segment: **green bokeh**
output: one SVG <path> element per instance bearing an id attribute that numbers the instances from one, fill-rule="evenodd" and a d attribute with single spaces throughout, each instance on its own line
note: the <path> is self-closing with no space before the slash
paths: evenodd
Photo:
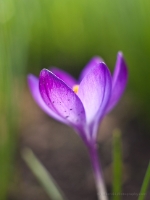
<path id="1" fill-rule="evenodd" d="M 150 0 L 128 0 L 124 1 L 120 0 L 78 0 L 74 1 L 68 0 L 0 0 L 0 93 L 0 119 L 1 127 L 0 158 L 1 167 L 0 170 L 0 185 L 4 185 L 4 189 L 0 190 L 0 199 L 5 199 L 6 189 L 9 182 L 10 168 L 12 165 L 13 151 L 16 141 L 15 133 L 17 129 L 16 122 L 17 103 L 14 89 L 16 82 L 18 87 L 28 72 L 38 74 L 40 69 L 54 65 L 67 70 L 77 76 L 82 68 L 91 57 L 95 55 L 99 55 L 104 58 L 109 67 L 113 69 L 116 59 L 116 55 L 119 50 L 123 51 L 129 67 L 129 81 L 128 88 L 135 102 L 133 106 L 138 110 L 146 113 L 144 120 L 149 119 L 150 109 L 149 103 L 150 101 L 150 89 L 149 91 L 150 79 L 149 77 L 150 69 L 149 65 L 150 61 L 150 15 L 149 10 L 150 4 Z"/>
<path id="2" fill-rule="evenodd" d="M 30 56 L 29 60 L 28 71 L 38 73 L 39 69 L 53 65 L 66 69 L 76 75 L 78 75 L 81 69 L 90 58 L 95 55 L 99 55 L 104 58 L 104 59 L 111 69 L 114 67 L 117 52 L 121 50 L 124 54 L 129 67 L 129 88 L 134 97 L 139 109 L 138 103 L 140 103 L 142 109 L 146 109 L 150 112 L 149 102 L 150 98 L 150 93 L 148 88 L 149 82 L 149 72 L 150 38 L 149 40 L 150 30 L 149 26 L 150 20 L 150 16 L 148 8 L 149 8 L 150 4 L 148 0 L 140 0 L 126 1 L 116 0 L 112 1 L 110 0 L 102 1 L 98 0 L 90 1 L 84 0 L 80 1 L 58 0 L 53 0 L 49 1 L 40 1 L 37 10 L 38 13 L 32 26 L 29 55 Z"/>

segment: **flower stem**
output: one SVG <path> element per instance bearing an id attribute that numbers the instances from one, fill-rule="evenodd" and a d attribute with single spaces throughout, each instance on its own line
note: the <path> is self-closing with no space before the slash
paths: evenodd
<path id="1" fill-rule="evenodd" d="M 107 195 L 106 189 L 105 186 L 102 175 L 102 172 L 100 166 L 97 152 L 97 148 L 95 143 L 91 143 L 88 147 L 89 152 L 91 160 L 92 165 L 95 178 L 96 185 L 97 189 L 98 200 L 108 200 Z"/>

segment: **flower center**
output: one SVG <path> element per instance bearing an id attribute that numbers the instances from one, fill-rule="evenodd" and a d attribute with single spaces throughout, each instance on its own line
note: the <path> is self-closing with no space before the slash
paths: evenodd
<path id="1" fill-rule="evenodd" d="M 77 94 L 79 87 L 79 85 L 74 85 L 73 87 L 73 91 Z"/>

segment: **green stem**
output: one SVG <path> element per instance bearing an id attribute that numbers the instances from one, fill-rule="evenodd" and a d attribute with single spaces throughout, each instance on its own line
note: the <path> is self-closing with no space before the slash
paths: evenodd
<path id="1" fill-rule="evenodd" d="M 138 200 L 144 200 L 146 195 L 147 190 L 150 183 L 150 163 L 149 163 L 145 176 L 143 182 L 140 192 Z"/>
<path id="2" fill-rule="evenodd" d="M 121 138 L 121 134 L 120 130 L 116 129 L 115 131 L 114 129 L 113 136 L 113 187 L 112 189 L 114 194 L 115 194 L 117 195 L 113 195 L 113 200 L 120 200 L 121 198 L 121 194 L 120 196 L 122 189 L 122 155 Z"/>

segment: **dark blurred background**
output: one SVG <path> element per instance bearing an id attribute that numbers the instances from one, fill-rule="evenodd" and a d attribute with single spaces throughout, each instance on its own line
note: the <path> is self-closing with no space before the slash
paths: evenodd
<path id="1" fill-rule="evenodd" d="M 86 150 L 79 138 L 74 134 L 72 130 L 61 124 L 54 121 L 44 114 L 36 105 L 32 99 L 27 86 L 26 77 L 28 73 L 33 73 L 38 76 L 40 69 L 52 66 L 56 66 L 68 71 L 77 78 L 81 70 L 94 54 L 102 57 L 112 71 L 115 65 L 117 52 L 121 50 L 123 53 L 129 68 L 129 78 L 128 87 L 121 102 L 113 112 L 105 119 L 99 140 L 100 152 L 102 158 L 108 190 L 111 190 L 111 180 L 106 179 L 111 170 L 111 134 L 114 128 L 121 127 L 123 134 L 123 145 L 124 157 L 126 177 L 124 183 L 124 191 L 139 191 L 140 186 L 150 155 L 150 104 L 150 92 L 149 88 L 150 84 L 150 15 L 149 11 L 150 7 L 150 2 L 147 0 L 128 0 L 124 1 L 118 0 L 78 0 L 74 1 L 66 0 L 2 0 L 0 3 L 0 128 L 0 199 L 37 199 L 36 192 L 40 187 L 21 159 L 20 152 L 24 146 L 28 146 L 35 151 L 41 160 L 52 173 L 71 200 L 76 199 L 88 199 L 83 195 L 88 194 L 89 200 L 96 199 L 94 183 L 89 170 L 91 170 Z M 46 199 L 44 191 L 42 191 L 39 199 Z M 78 179 L 69 178 L 76 171 Z M 77 188 L 80 179 L 85 179 L 81 186 Z M 67 151 L 71 152 L 68 157 L 64 156 L 62 152 L 66 155 Z M 49 134 L 50 130 L 54 130 L 55 134 Z M 85 173 L 78 173 L 80 170 L 90 175 L 88 177 Z M 62 176 L 61 164 L 64 167 Z M 77 170 L 76 165 L 82 166 Z M 27 192 L 30 187 L 32 188 L 30 192 Z M 72 161 L 72 166 L 68 165 Z M 87 184 L 84 189 L 84 183 Z M 135 172 L 133 176 L 132 170 Z M 20 184 L 21 189 L 18 189 Z"/>

